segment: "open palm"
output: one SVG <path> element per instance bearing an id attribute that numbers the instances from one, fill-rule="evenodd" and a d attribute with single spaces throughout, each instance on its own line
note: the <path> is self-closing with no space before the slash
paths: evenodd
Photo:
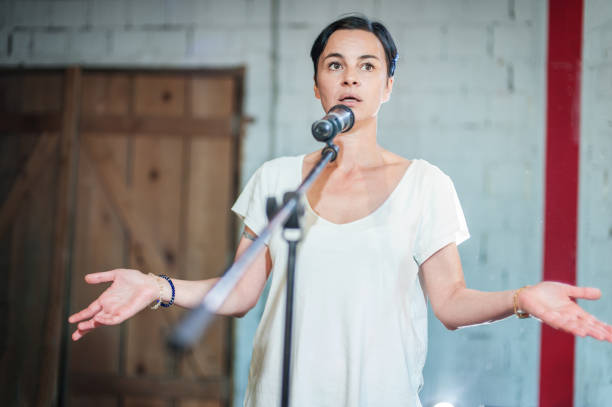
<path id="1" fill-rule="evenodd" d="M 519 301 L 522 309 L 552 327 L 580 336 L 590 336 L 597 339 L 612 342 L 612 327 L 598 320 L 575 303 L 571 298 L 595 300 L 600 298 L 601 294 L 600 289 L 587 287 L 578 287 L 556 282 L 542 282 L 534 286 L 521 290 Z"/>
<path id="2" fill-rule="evenodd" d="M 85 276 L 86 283 L 95 284 L 106 282 L 113 282 L 108 288 L 86 308 L 68 317 L 70 323 L 78 323 L 77 329 L 72 335 L 72 339 L 76 341 L 91 330 L 104 325 L 116 325 L 131 317 L 143 309 L 158 297 L 159 293 L 156 288 L 155 280 L 137 270 L 121 269 L 89 274 Z"/>

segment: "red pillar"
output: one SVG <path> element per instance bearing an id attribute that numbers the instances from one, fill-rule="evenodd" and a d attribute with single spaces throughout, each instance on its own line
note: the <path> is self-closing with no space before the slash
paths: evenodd
<path id="1" fill-rule="evenodd" d="M 577 234 L 580 122 L 580 89 L 582 48 L 583 0 L 549 0 L 549 13 L 547 77 L 547 125 L 544 257 L 543 278 L 572 284 L 576 282 Z M 543 325 L 541 341 L 540 382 L 540 407 L 565 407 L 573 405 L 574 363 L 574 337 Z"/>

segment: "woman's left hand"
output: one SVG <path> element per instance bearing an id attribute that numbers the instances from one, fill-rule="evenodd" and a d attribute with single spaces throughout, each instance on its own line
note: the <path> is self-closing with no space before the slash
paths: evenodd
<path id="1" fill-rule="evenodd" d="M 601 298 L 601 292 L 598 288 L 578 287 L 562 283 L 545 281 L 533 286 L 527 287 L 520 291 L 518 301 L 521 309 L 554 328 L 582 337 L 589 336 L 599 340 L 612 342 L 612 326 L 598 320 L 575 303 L 571 298 L 594 300 Z"/>

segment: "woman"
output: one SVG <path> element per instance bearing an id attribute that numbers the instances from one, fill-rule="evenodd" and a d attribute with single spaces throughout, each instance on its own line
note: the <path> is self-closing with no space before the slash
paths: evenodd
<path id="1" fill-rule="evenodd" d="M 497 320 L 513 315 L 531 314 L 557 329 L 612 342 L 612 327 L 596 320 L 573 302 L 572 298 L 598 299 L 600 290 L 549 282 L 502 292 L 482 292 L 466 288 L 457 246 L 470 236 L 451 180 L 436 167 L 423 160 L 407 160 L 381 148 L 377 143 L 377 117 L 380 107 L 391 96 L 397 51 L 385 26 L 354 15 L 328 25 L 316 39 L 311 52 L 315 70 L 313 91 L 326 111 L 338 102 L 351 107 L 355 114 L 354 128 L 334 139 L 341 149 L 337 160 L 328 166 L 307 194 L 304 230 L 297 263 L 292 384 L 292 404 L 305 406 L 420 405 L 418 397 L 426 351 L 426 297 L 430 300 L 436 317 L 450 330 Z M 277 233 L 220 309 L 220 314 L 242 316 L 256 304 L 268 277 L 272 276 L 271 289 L 255 341 L 245 405 L 271 406 L 279 404 L 284 303 L 285 243 Z M 167 302 L 173 297 L 168 283 L 135 270 L 122 269 L 86 275 L 87 283 L 114 282 L 110 287 L 86 309 L 70 317 L 72 323 L 80 322 L 72 337 L 75 341 L 98 326 L 117 324 L 134 315 L 156 299 Z M 237 250 L 238 257 L 265 226 L 264 198 L 293 189 L 315 164 L 321 152 L 314 152 L 305 156 L 278 158 L 258 168 L 232 209 L 244 219 L 245 229 Z M 194 308 L 218 279 L 199 281 L 173 280 L 176 290 L 175 304 Z"/>

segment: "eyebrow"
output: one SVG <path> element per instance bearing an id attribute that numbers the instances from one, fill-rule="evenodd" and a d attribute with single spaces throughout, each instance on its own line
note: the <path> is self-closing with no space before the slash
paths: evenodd
<path id="1" fill-rule="evenodd" d="M 331 53 L 326 56 L 325 56 L 323 60 L 325 60 L 329 58 L 336 57 L 344 59 L 344 57 L 342 54 L 338 53 Z M 367 55 L 361 55 L 358 59 L 362 60 L 363 59 L 369 59 L 371 58 L 379 60 L 379 59 L 377 56 L 369 54 L 365 54 Z"/>

